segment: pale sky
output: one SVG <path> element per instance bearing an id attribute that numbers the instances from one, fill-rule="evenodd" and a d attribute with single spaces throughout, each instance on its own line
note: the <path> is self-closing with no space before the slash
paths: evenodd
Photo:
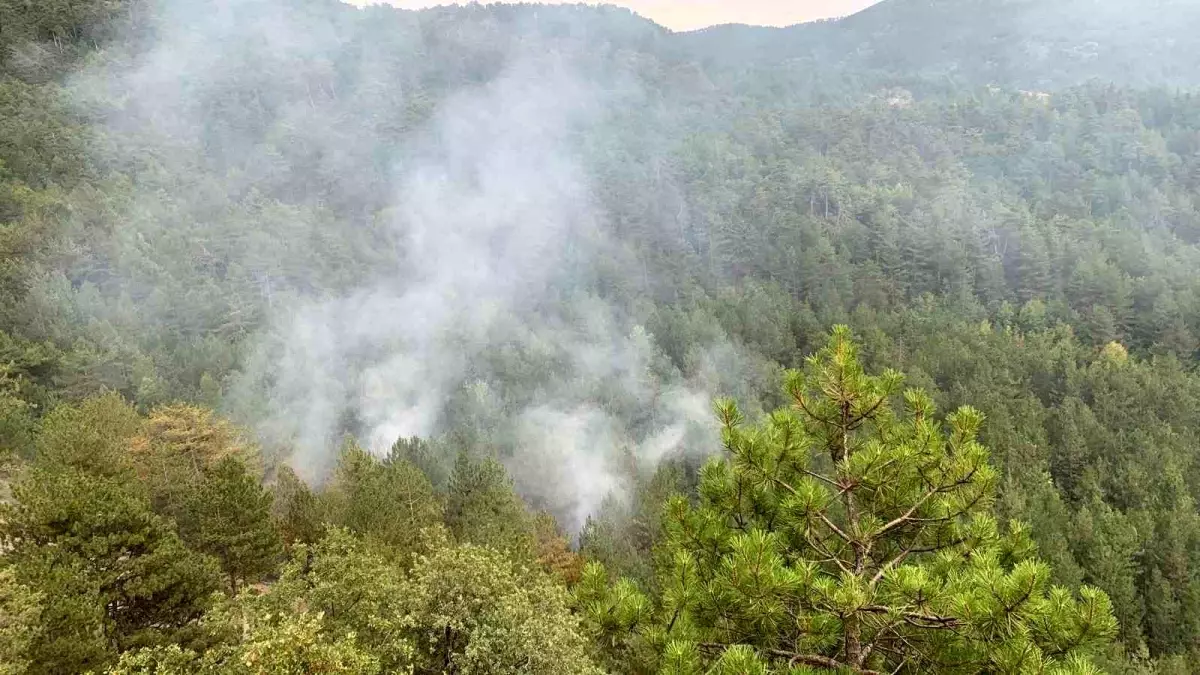
<path id="1" fill-rule="evenodd" d="M 718 24 L 737 23 L 760 25 L 785 26 L 817 19 L 849 15 L 874 3 L 878 0 L 614 0 L 606 3 L 628 7 L 638 13 L 674 30 L 691 30 Z M 408 9 L 417 9 L 435 5 L 456 3 L 416 0 L 348 0 L 353 4 L 363 5 L 381 2 Z"/>

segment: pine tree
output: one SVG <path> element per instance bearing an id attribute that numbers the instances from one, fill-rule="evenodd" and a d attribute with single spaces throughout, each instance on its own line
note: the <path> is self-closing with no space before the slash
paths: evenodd
<path id="1" fill-rule="evenodd" d="M 1023 303 L 1036 299 L 1047 299 L 1053 290 L 1053 270 L 1051 258 L 1044 238 L 1030 231 L 1023 231 L 1021 239 L 1021 247 L 1016 265 L 1016 286 L 1018 299 Z"/>
<path id="2" fill-rule="evenodd" d="M 319 498 L 295 472 L 292 468 L 285 465 L 280 468 L 272 490 L 273 495 L 272 512 L 284 541 L 288 547 L 301 543 L 310 545 L 320 539 L 324 529 L 322 504 Z"/>
<path id="3" fill-rule="evenodd" d="M 1067 590 L 1049 587 L 1050 568 L 1036 558 L 1026 532 L 1016 523 L 1004 532 L 991 512 L 997 474 L 976 437 L 983 416 L 965 406 L 939 422 L 929 396 L 915 389 L 903 393 L 904 410 L 892 410 L 903 378 L 891 370 L 876 378 L 863 372 L 847 327 L 837 327 L 826 347 L 808 359 L 804 370 L 787 374 L 786 392 L 793 405 L 773 413 L 757 426 L 747 426 L 736 404 L 723 400 L 717 406 L 728 456 L 709 461 L 702 473 L 698 506 L 677 498 L 667 508 L 669 563 L 660 575 L 663 590 L 657 613 L 627 587 L 606 588 L 601 568 L 589 567 L 579 594 L 595 630 L 629 635 L 652 648 L 665 672 L 786 672 L 794 666 L 850 672 L 1088 672 L 1087 656 L 1110 640 L 1117 629 L 1107 595 L 1086 587 L 1077 599 Z"/>
<path id="4" fill-rule="evenodd" d="M 441 522 L 443 507 L 426 476 L 410 462 L 399 459 L 383 464 L 350 439 L 342 449 L 331 485 L 322 496 L 327 502 L 331 521 L 363 536 L 391 547 L 397 552 L 406 554 L 419 550 L 421 530 Z"/>
<path id="5" fill-rule="evenodd" d="M 42 593 L 41 628 L 29 649 L 34 672 L 83 672 L 103 664 L 121 650 L 135 646 L 159 644 L 184 639 L 192 633 L 216 586 L 218 570 L 211 559 L 187 550 L 169 522 L 152 512 L 145 498 L 116 480 L 86 474 L 74 468 L 34 468 L 14 486 L 15 503 L 0 512 L 0 536 L 18 581 Z"/>
<path id="6" fill-rule="evenodd" d="M 142 427 L 142 421 L 135 410 L 119 394 L 111 393 L 89 399 L 77 405 L 58 406 L 43 419 L 36 443 L 37 460 L 40 464 L 64 467 L 74 467 L 95 475 L 112 476 L 127 472 L 130 467 L 128 453 L 131 441 Z"/>
<path id="7" fill-rule="evenodd" d="M 385 463 L 405 461 L 410 463 L 420 469 L 429 480 L 436 492 L 443 493 L 447 488 L 451 466 L 444 443 L 431 441 L 417 437 L 398 439 L 393 445 Z"/>
<path id="8" fill-rule="evenodd" d="M 446 519 L 447 526 L 458 541 L 480 545 L 523 555 L 532 553 L 534 544 L 533 521 L 522 500 L 514 490 L 512 480 L 499 462 L 491 458 L 474 460 L 465 451 L 459 455 L 450 477 Z"/>
<path id="9" fill-rule="evenodd" d="M 131 441 L 129 452 L 138 475 L 149 488 L 152 505 L 157 512 L 182 522 L 187 519 L 186 506 L 197 485 L 203 482 L 211 470 L 227 458 L 237 458 L 250 467 L 258 461 L 257 450 L 243 439 L 241 431 L 209 409 L 191 405 L 174 405 L 155 409 L 145 422 L 143 432 Z"/>
<path id="10" fill-rule="evenodd" d="M 42 595 L 32 588 L 19 582 L 12 568 L 0 568 L 0 675 L 19 675 L 28 671 L 30 664 L 30 649 L 39 638 L 41 631 L 40 618 L 43 601 Z"/>
<path id="11" fill-rule="evenodd" d="M 536 543 L 535 547 L 536 561 L 546 571 L 569 586 L 580 580 L 585 559 L 578 553 L 572 550 L 566 535 L 553 516 L 545 511 L 536 515 L 534 519 L 534 527 Z"/>
<path id="12" fill-rule="evenodd" d="M 184 540 L 195 549 L 213 556 L 219 561 L 228 579 L 231 591 L 236 594 L 241 581 L 252 583 L 269 574 L 281 559 L 283 543 L 271 517 L 272 496 L 247 470 L 241 460 L 227 456 L 208 472 L 203 481 L 190 495 L 186 501 L 179 527 Z"/>

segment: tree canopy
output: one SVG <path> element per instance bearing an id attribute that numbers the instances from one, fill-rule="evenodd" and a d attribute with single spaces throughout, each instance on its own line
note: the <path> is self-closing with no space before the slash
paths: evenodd
<path id="1" fill-rule="evenodd" d="M 718 402 L 727 457 L 710 460 L 701 473 L 697 506 L 678 496 L 668 505 L 661 598 L 654 603 L 629 592 L 628 581 L 607 590 L 603 569 L 591 567 L 581 597 L 598 629 L 651 643 L 661 671 L 705 673 L 709 663 L 719 672 L 789 672 L 796 666 L 852 672 L 1089 672 L 1088 655 L 1102 649 L 1117 631 L 1110 601 L 1101 590 L 1085 586 L 1077 593 L 1050 585 L 1050 567 L 1036 557 L 1024 526 L 1014 522 L 1001 529 L 992 511 L 997 475 L 976 435 L 984 419 L 977 410 L 964 406 L 940 421 L 928 394 L 918 390 L 899 391 L 901 376 L 893 370 L 876 377 L 864 373 L 847 327 L 838 326 L 827 346 L 807 359 L 805 369 L 787 374 L 788 405 L 749 428 L 734 401 Z"/>
<path id="2" fill-rule="evenodd" d="M 777 29 L 732 25 L 678 35 L 619 7 L 478 3 L 413 11 L 324 0 L 0 0 L 0 673 L 117 672 L 1107 672 L 1125 675 L 1200 673 L 1200 110 L 1196 3 L 1189 0 L 889 0 L 848 18 Z"/>

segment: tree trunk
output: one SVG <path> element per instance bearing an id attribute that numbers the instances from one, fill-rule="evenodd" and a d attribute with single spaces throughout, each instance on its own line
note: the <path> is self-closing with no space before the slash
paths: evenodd
<path id="1" fill-rule="evenodd" d="M 853 612 L 844 619 L 845 641 L 845 661 L 852 669 L 858 669 L 862 667 L 862 659 L 861 628 L 857 611 Z"/>

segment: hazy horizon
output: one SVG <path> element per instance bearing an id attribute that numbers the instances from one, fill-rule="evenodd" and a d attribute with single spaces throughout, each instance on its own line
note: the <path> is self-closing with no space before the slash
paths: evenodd
<path id="1" fill-rule="evenodd" d="M 815 20 L 849 15 L 875 4 L 880 0 L 803 0 L 792 2 L 777 0 L 744 0 L 737 2 L 726 0 L 616 0 L 602 3 L 590 2 L 582 4 L 610 4 L 626 7 L 672 30 L 681 31 L 695 30 L 716 25 L 735 23 L 769 26 L 786 26 Z M 346 0 L 354 5 L 387 4 L 406 9 L 420 9 L 439 5 L 468 4 L 422 0 Z M 550 4 L 580 4 L 573 1 L 542 0 Z"/>

